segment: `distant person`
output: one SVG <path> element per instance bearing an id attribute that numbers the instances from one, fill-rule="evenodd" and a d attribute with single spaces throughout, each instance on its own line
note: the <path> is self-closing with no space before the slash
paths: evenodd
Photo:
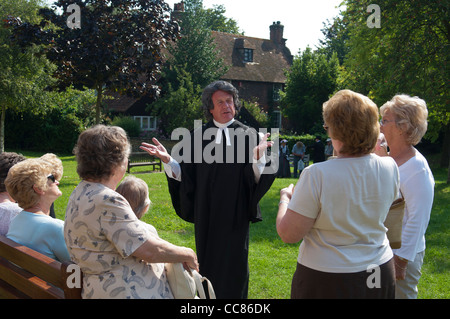
<path id="1" fill-rule="evenodd" d="M 291 175 L 290 170 L 289 155 L 290 153 L 287 144 L 288 140 L 284 139 L 280 142 L 279 155 L 279 167 L 277 176 L 283 178 L 290 178 Z"/>
<path id="2" fill-rule="evenodd" d="M 5 236 L 9 230 L 9 226 L 13 218 L 17 216 L 22 210 L 16 202 L 10 195 L 7 191 L 6 187 L 4 182 L 11 167 L 20 162 L 26 159 L 23 155 L 12 152 L 4 152 L 0 154 L 0 235 Z"/>
<path id="3" fill-rule="evenodd" d="M 325 152 L 325 158 L 326 160 L 333 156 L 333 147 L 332 142 L 330 138 L 329 137 L 326 141 L 325 149 L 324 154 Z"/>
<path id="4" fill-rule="evenodd" d="M 400 177 L 400 189 L 405 201 L 405 215 L 403 221 L 401 248 L 394 250 L 394 255 L 396 275 L 396 298 L 403 299 L 416 299 L 418 292 L 418 283 L 421 276 L 421 272 L 425 251 L 425 233 L 429 223 L 434 195 L 434 178 L 426 159 L 414 146 L 418 144 L 426 132 L 428 112 L 426 102 L 422 99 L 405 95 L 397 95 L 379 109 L 382 116 L 381 125 L 381 130 L 385 137 L 389 148 L 389 156 L 393 158 L 399 167 Z"/>
<path id="5" fill-rule="evenodd" d="M 316 136 L 315 141 L 313 147 L 313 163 L 317 163 L 325 161 L 325 155 L 324 153 L 325 149 L 324 145 L 321 140 L 321 138 L 320 136 Z"/>
<path id="6" fill-rule="evenodd" d="M 295 188 L 291 185 L 280 192 L 280 200 L 276 225 L 278 233 L 285 243 L 295 243 L 301 240 L 296 271 L 292 280 L 291 298 L 345 299 L 350 298 L 395 298 L 395 279 L 393 253 L 388 240 L 384 223 L 392 202 L 397 198 L 399 191 L 399 174 L 397 166 L 391 158 L 378 156 L 372 153 L 379 133 L 378 108 L 369 98 L 349 90 L 344 90 L 337 93 L 323 105 L 323 117 L 337 155 L 335 159 L 315 164 L 305 168 Z M 370 267 L 375 267 L 379 277 L 379 287 L 374 288 L 367 284 L 373 272 Z"/>
<path id="7" fill-rule="evenodd" d="M 301 172 L 302 169 L 299 169 L 299 163 L 300 161 L 300 165 L 304 166 L 302 162 L 305 154 L 306 148 L 304 144 L 300 141 L 299 141 L 293 146 L 292 150 L 293 160 L 294 171 L 293 172 L 294 178 L 297 178 Z"/>
<path id="8" fill-rule="evenodd" d="M 50 207 L 53 202 L 63 194 L 58 187 L 59 181 L 62 177 L 62 164 L 53 153 L 48 155 L 54 159 L 52 164 L 40 158 L 34 158 L 25 160 L 16 164 L 11 168 L 5 181 L 6 188 L 11 197 L 15 199 L 23 210 L 11 222 L 7 236 L 9 239 L 33 249 L 49 257 L 62 262 L 71 260 L 65 243 L 63 231 L 64 221 L 50 217 Z"/>

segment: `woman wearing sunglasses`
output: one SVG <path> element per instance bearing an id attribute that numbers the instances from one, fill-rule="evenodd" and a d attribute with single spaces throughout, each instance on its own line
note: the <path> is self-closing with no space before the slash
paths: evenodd
<path id="1" fill-rule="evenodd" d="M 51 258 L 61 261 L 70 261 L 70 257 L 65 243 L 63 229 L 65 223 L 61 220 L 49 217 L 51 204 L 62 194 L 58 186 L 62 175 L 62 162 L 53 154 L 47 154 L 40 158 L 28 159 L 16 164 L 9 171 L 5 183 L 7 191 L 23 210 L 11 222 L 7 236 L 9 239 L 33 249 Z"/>

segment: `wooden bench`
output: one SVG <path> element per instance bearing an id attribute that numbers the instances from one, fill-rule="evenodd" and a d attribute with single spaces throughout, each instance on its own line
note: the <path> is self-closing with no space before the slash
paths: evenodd
<path id="1" fill-rule="evenodd" d="M 138 166 L 152 166 L 152 167 L 154 171 L 157 166 L 159 171 L 161 171 L 162 170 L 161 161 L 159 158 L 152 156 L 149 154 L 145 152 L 131 152 L 128 161 L 128 167 L 127 172 L 130 173 L 130 169 L 133 167 Z"/>
<path id="2" fill-rule="evenodd" d="M 82 281 L 82 274 L 75 264 L 68 262 L 61 263 L 38 252 L 25 246 L 19 244 L 3 236 L 0 236 L 0 298 L 15 299 L 81 299 Z M 75 275 L 80 275 L 75 281 L 73 280 Z M 79 286 L 72 288 L 68 286 Z"/>

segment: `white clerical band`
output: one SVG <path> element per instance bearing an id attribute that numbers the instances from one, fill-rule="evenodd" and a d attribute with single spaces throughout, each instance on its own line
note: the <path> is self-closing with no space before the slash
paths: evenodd
<path id="1" fill-rule="evenodd" d="M 220 144 L 222 141 L 222 132 L 225 132 L 225 135 L 227 146 L 231 146 L 231 142 L 228 129 L 228 126 L 234 122 L 234 119 L 233 119 L 226 123 L 220 123 L 216 121 L 213 119 L 214 124 L 218 127 L 218 129 L 216 137 L 216 144 Z"/>
<path id="2" fill-rule="evenodd" d="M 230 136 L 229 135 L 229 131 L 227 127 L 223 128 L 218 128 L 218 129 L 216 137 L 216 144 L 221 144 L 222 140 L 222 132 L 225 132 L 225 135 L 227 146 L 231 146 Z"/>

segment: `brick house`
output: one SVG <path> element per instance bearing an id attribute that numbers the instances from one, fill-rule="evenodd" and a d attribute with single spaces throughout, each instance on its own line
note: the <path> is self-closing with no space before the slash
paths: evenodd
<path id="1" fill-rule="evenodd" d="M 239 90 L 239 95 L 241 99 L 249 101 L 256 100 L 262 110 L 272 115 L 273 122 L 276 126 L 281 127 L 281 118 L 279 110 L 279 90 L 283 90 L 286 80 L 285 71 L 289 69 L 292 64 L 293 58 L 290 51 L 285 45 L 286 39 L 283 38 L 283 34 L 284 26 L 279 22 L 274 22 L 270 27 L 270 39 L 264 39 L 220 32 L 213 31 L 213 38 L 220 55 L 229 69 L 226 74 L 220 78 L 230 82 Z"/>
<path id="2" fill-rule="evenodd" d="M 284 88 L 286 80 L 285 71 L 289 69 L 292 64 L 293 58 L 290 51 L 286 46 L 286 41 L 283 37 L 284 26 L 279 22 L 274 22 L 270 27 L 270 39 L 264 39 L 221 32 L 211 31 L 220 57 L 229 68 L 227 73 L 220 78 L 231 83 L 239 90 L 240 99 L 248 101 L 256 101 L 262 110 L 270 114 L 272 121 L 272 127 L 281 127 L 281 117 L 279 109 L 279 91 Z M 109 110 L 131 116 L 140 123 L 143 130 L 156 130 L 156 118 L 149 115 L 145 110 L 147 104 L 146 97 L 140 99 L 118 96 L 114 96 L 113 100 L 105 100 Z M 174 14 L 184 11 L 183 3 L 175 4 Z"/>

